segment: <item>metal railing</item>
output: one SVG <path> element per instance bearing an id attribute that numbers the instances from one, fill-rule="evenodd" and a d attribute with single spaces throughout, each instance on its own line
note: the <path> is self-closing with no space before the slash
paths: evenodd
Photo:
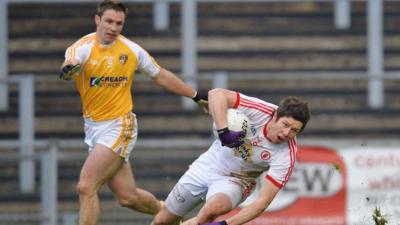
<path id="1" fill-rule="evenodd" d="M 7 49 L 8 43 L 8 3 L 5 1 L 0 1 L 0 80 L 4 80 L 8 78 L 8 47 Z M 0 82 L 0 110 L 6 110 L 8 107 L 8 83 L 2 82 Z"/>
<path id="2" fill-rule="evenodd" d="M 40 178 L 41 180 L 40 188 L 41 215 L 29 214 L 22 216 L 15 217 L 8 215 L 3 215 L 1 219 L 7 221 L 18 221 L 22 219 L 40 220 L 42 225 L 56 225 L 58 216 L 57 213 L 57 173 L 58 163 L 57 148 L 55 145 L 51 145 L 48 151 L 40 153 L 36 153 L 29 155 L 14 154 L 10 155 L 3 155 L 1 160 L 10 160 L 18 162 L 25 162 L 27 161 L 35 165 L 35 161 L 39 161 L 41 166 Z M 23 176 L 25 179 L 30 177 Z"/>
<path id="3" fill-rule="evenodd" d="M 12 161 L 19 162 L 25 160 L 29 160 L 40 164 L 41 171 L 40 172 L 40 214 L 36 213 L 19 213 L 18 217 L 16 214 L 0 215 L 0 222 L 9 222 L 26 221 L 28 220 L 41 222 L 41 225 L 57 225 L 61 221 L 65 225 L 76 225 L 78 217 L 77 211 L 71 212 L 58 212 L 58 172 L 59 162 L 63 161 L 70 162 L 83 161 L 87 155 L 86 147 L 85 143 L 81 140 L 72 139 L 68 140 L 61 140 L 54 139 L 50 140 L 36 140 L 33 144 L 34 148 L 48 149 L 41 152 L 37 152 L 29 156 L 24 156 L 15 153 L 7 154 L 2 154 L 0 161 Z M 150 147 L 159 148 L 164 148 L 169 147 L 172 149 L 178 146 L 190 148 L 197 147 L 204 147 L 205 150 L 211 141 L 208 139 L 196 139 L 194 140 L 186 139 L 184 140 L 140 140 L 137 145 L 138 148 L 146 148 Z M 18 141 L 8 140 L 10 141 L 0 141 L 0 146 L 8 148 L 19 148 L 20 144 Z M 82 148 L 81 152 L 74 152 L 60 151 L 67 148 Z"/>
<path id="4" fill-rule="evenodd" d="M 19 154 L 23 157 L 19 164 L 19 168 L 20 190 L 24 193 L 28 193 L 34 191 L 35 179 L 34 181 L 35 173 L 35 167 L 33 159 L 29 158 L 34 155 L 34 123 L 35 101 L 34 97 L 35 93 L 34 88 L 34 75 L 30 74 L 24 75 L 13 76 L 8 79 L 0 79 L 0 85 L 4 85 L 8 86 L 9 83 L 17 83 L 19 92 L 18 98 L 19 138 L 18 144 L 19 150 Z"/>
<path id="5" fill-rule="evenodd" d="M 31 220 L 40 222 L 43 225 L 54 225 L 58 224 L 69 225 L 76 225 L 78 217 L 77 210 L 72 211 L 58 211 L 57 207 L 58 203 L 57 182 L 59 161 L 71 161 L 84 160 L 87 154 L 84 150 L 80 152 L 67 152 L 62 150 L 66 148 L 82 148 L 86 147 L 82 140 L 71 139 L 69 140 L 45 140 L 35 141 L 35 147 L 48 149 L 28 157 L 15 154 L 3 154 L 1 160 L 17 162 L 22 159 L 29 159 L 39 163 L 41 168 L 40 175 L 41 182 L 40 183 L 40 212 L 27 214 L 23 213 L 4 215 L 0 215 L 0 222 L 14 222 Z M 379 140 L 365 139 L 309 139 L 299 138 L 299 145 L 322 146 L 336 147 L 369 146 L 387 146 L 397 147 L 400 143 L 399 139 L 383 139 Z M 210 139 L 194 139 L 192 140 L 184 139 L 164 140 L 150 139 L 145 140 L 139 140 L 137 148 L 146 148 L 150 147 L 159 148 L 167 148 L 174 149 L 180 147 L 189 148 L 200 147 L 207 149 L 211 141 Z M 17 141 L 0 141 L 0 146 L 6 146 L 10 148 L 17 148 L 19 144 Z M 136 160 L 144 159 L 143 155 Z"/>
<path id="6" fill-rule="evenodd" d="M 42 213 L 40 217 L 43 225 L 56 225 L 58 220 L 57 209 L 57 175 L 58 159 L 76 157 L 82 158 L 87 153 L 60 155 L 58 151 L 59 146 L 77 145 L 84 148 L 82 141 L 59 141 L 55 144 L 46 140 L 38 141 L 34 139 L 34 79 L 33 75 L 7 77 L 8 72 L 7 45 L 8 40 L 2 34 L 7 33 L 6 25 L 7 9 L 7 2 L 66 2 L 54 0 L 9 0 L 0 2 L 0 55 L 0 111 L 8 101 L 8 83 L 17 83 L 19 87 L 19 135 L 19 141 L 1 141 L 1 147 L 15 147 L 19 149 L 20 153 L 12 158 L 19 162 L 19 186 L 22 193 L 32 192 L 35 185 L 35 161 L 41 161 L 41 187 Z M 400 79 L 400 73 L 395 72 L 389 73 L 383 71 L 382 20 L 382 0 L 368 1 L 368 71 L 359 73 L 349 72 L 332 73 L 326 72 L 316 75 L 308 73 L 269 73 L 268 78 L 286 79 L 297 78 L 308 79 L 312 78 L 331 79 L 339 79 L 360 78 L 369 80 L 368 97 L 369 105 L 374 108 L 383 107 L 383 79 Z M 197 11 L 196 2 L 243 2 L 232 0 L 179 0 L 126 0 L 126 2 L 146 2 L 157 3 L 154 7 L 158 16 L 154 18 L 154 25 L 156 29 L 166 29 L 169 25 L 165 19 L 168 14 L 168 3 L 175 2 L 182 2 L 182 17 L 182 73 L 191 85 L 197 87 L 197 59 L 196 40 L 197 36 L 196 19 Z M 335 1 L 335 23 L 338 28 L 347 28 L 350 18 L 345 17 L 349 14 L 350 0 L 324 0 L 328 2 Z M 226 73 L 222 71 L 217 76 L 208 74 L 214 78 L 214 87 L 227 87 L 228 79 L 240 79 L 243 74 L 231 73 Z M 176 139 L 169 143 L 165 141 L 150 140 L 137 143 L 141 145 L 156 146 L 177 145 Z M 210 140 L 181 140 L 178 144 L 186 144 L 192 146 L 203 145 Z M 64 214 L 64 224 L 72 224 L 76 219 L 76 214 Z M 262 79 L 262 75 L 255 73 L 248 73 L 245 78 Z M 34 149 L 39 146 L 49 148 L 49 152 L 35 153 Z M 254 2 L 278 2 L 278 0 L 250 0 Z M 280 0 L 286 2 L 298 2 L 302 0 Z M 190 109 L 192 101 L 183 104 Z M 72 0 L 68 2 L 83 2 L 80 0 Z M 317 0 L 303 0 L 304 1 L 319 1 Z M 207 73 L 204 77 L 207 80 Z"/>
<path id="7" fill-rule="evenodd" d="M 368 68 L 366 72 L 366 78 L 369 79 L 368 94 L 368 103 L 371 108 L 382 108 L 384 104 L 384 94 L 383 81 L 385 78 L 383 48 L 383 34 L 382 30 L 383 22 L 383 0 L 247 0 L 247 2 L 285 2 L 289 3 L 298 2 L 330 2 L 334 3 L 335 26 L 340 29 L 345 29 L 350 27 L 350 12 L 351 2 L 356 1 L 362 1 L 367 2 L 367 13 L 368 19 L 367 23 L 368 29 L 368 44 L 367 48 L 368 60 Z M 153 3 L 155 15 L 153 19 L 155 29 L 166 29 L 168 26 L 168 3 L 178 2 L 182 4 L 181 11 L 181 39 L 182 43 L 181 54 L 182 74 L 185 81 L 195 88 L 197 88 L 197 77 L 198 73 L 197 58 L 197 3 L 202 2 L 216 3 L 225 2 L 235 3 L 236 2 L 244 2 L 240 0 L 124 0 L 128 3 Z M 1 6 L 0 17 L 0 79 L 8 76 L 7 66 L 8 62 L 7 55 L 7 26 L 8 22 L 7 4 L 11 2 L 14 3 L 30 3 L 35 2 L 62 3 L 68 2 L 63 0 L 6 0 L 0 2 Z M 6 108 L 7 92 L 7 86 L 0 83 L 0 110 Z M 182 98 L 182 104 L 184 109 L 191 109 L 195 107 L 193 102 L 186 98 Z M 98 2 L 98 0 L 83 0 L 86 2 Z M 70 0 L 69 2 L 82 2 L 82 0 Z"/>

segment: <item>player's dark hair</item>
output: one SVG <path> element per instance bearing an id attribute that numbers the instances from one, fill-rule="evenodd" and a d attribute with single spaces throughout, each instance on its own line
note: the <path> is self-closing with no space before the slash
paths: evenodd
<path id="1" fill-rule="evenodd" d="M 296 120 L 302 122 L 303 126 L 302 125 L 301 131 L 304 130 L 304 129 L 310 118 L 310 114 L 308 106 L 308 104 L 298 98 L 291 96 L 290 96 L 281 100 L 278 107 L 277 112 L 276 111 L 277 115 L 276 121 L 277 120 L 282 117 L 291 117 Z"/>
<path id="2" fill-rule="evenodd" d="M 105 0 L 97 5 L 97 12 L 96 14 L 101 17 L 105 11 L 110 9 L 114 10 L 118 12 L 122 12 L 125 14 L 125 18 L 128 14 L 128 8 L 126 8 L 124 4 L 116 0 Z"/>

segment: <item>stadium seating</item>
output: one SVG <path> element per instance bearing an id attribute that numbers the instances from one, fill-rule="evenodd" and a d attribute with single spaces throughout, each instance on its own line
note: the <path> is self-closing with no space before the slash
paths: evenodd
<path id="1" fill-rule="evenodd" d="M 297 95 L 309 101 L 313 111 L 313 119 L 304 135 L 314 136 L 347 136 L 349 132 L 360 137 L 385 135 L 393 135 L 397 130 L 398 122 L 395 116 L 399 108 L 398 93 L 398 81 L 389 80 L 385 82 L 386 100 L 384 110 L 372 110 L 367 107 L 367 92 L 368 82 L 364 79 L 306 79 L 278 80 L 268 77 L 276 71 L 290 73 L 303 72 L 318 73 L 348 71 L 363 72 L 367 70 L 366 45 L 365 3 L 352 3 L 352 23 L 349 29 L 342 30 L 334 29 L 332 3 L 308 3 L 237 3 L 231 4 L 203 3 L 199 4 L 199 37 L 198 41 L 200 73 L 224 71 L 237 73 L 260 72 L 265 73 L 265 79 L 257 80 L 243 78 L 229 81 L 230 88 L 277 102 L 284 95 Z M 82 137 L 80 111 L 80 104 L 73 84 L 57 80 L 58 69 L 62 61 L 65 48 L 79 37 L 94 30 L 93 13 L 94 4 L 82 3 L 64 5 L 56 4 L 11 4 L 9 8 L 10 26 L 10 74 L 34 73 L 36 77 L 36 133 L 38 138 L 63 137 Z M 135 111 L 139 116 L 142 136 L 180 136 L 190 134 L 203 137 L 208 135 L 207 118 L 201 111 L 185 112 L 181 110 L 179 97 L 167 94 L 147 80 L 140 79 L 134 84 L 135 102 Z M 130 4 L 130 15 L 125 28 L 124 34 L 142 45 L 165 67 L 179 74 L 180 67 L 179 4 L 171 4 L 171 20 L 170 29 L 166 31 L 155 31 L 152 27 L 152 11 L 151 4 Z M 385 3 L 385 69 L 389 71 L 398 70 L 399 48 L 398 38 L 399 30 L 394 22 L 400 6 L 396 3 Z M 0 134 L 3 139 L 17 137 L 16 97 L 18 92 L 11 91 L 11 109 L 7 112 L 0 112 L 5 125 L 0 128 Z M 211 81 L 200 81 L 200 89 L 207 90 L 212 87 Z M 185 126 L 172 126 L 177 122 L 185 119 Z M 166 113 L 170 119 L 163 122 Z M 361 123 L 365 119 L 369 123 Z"/>
<path id="2" fill-rule="evenodd" d="M 340 79 L 333 77 L 326 79 L 277 79 L 270 76 L 276 72 L 298 73 L 315 73 L 350 71 L 364 73 L 367 69 L 366 46 L 366 11 L 364 2 L 352 2 L 351 28 L 340 31 L 334 27 L 332 4 L 328 2 L 284 3 L 259 3 L 199 3 L 198 8 L 198 61 L 200 74 L 222 71 L 246 74 L 250 72 L 265 73 L 265 79 L 242 78 L 229 80 L 229 88 L 278 103 L 279 99 L 288 95 L 300 96 L 308 101 L 312 109 L 312 119 L 304 135 L 307 139 L 320 137 L 371 138 L 397 137 L 400 132 L 400 80 L 385 80 L 385 107 L 377 111 L 367 107 L 367 80 L 354 78 Z M 29 73 L 35 73 L 35 123 L 36 137 L 42 139 L 53 138 L 83 138 L 81 108 L 74 84 L 58 80 L 58 69 L 63 60 L 64 49 L 78 38 L 95 30 L 93 16 L 95 7 L 94 3 L 42 4 L 26 4 L 9 4 L 9 67 L 11 76 Z M 179 97 L 164 92 L 148 79 L 139 77 L 133 87 L 135 105 L 140 127 L 140 139 L 155 138 L 162 140 L 177 138 L 210 138 L 211 119 L 200 110 L 190 111 L 182 110 Z M 129 4 L 130 15 L 123 33 L 144 47 L 165 67 L 179 74 L 180 70 L 180 6 L 175 3 L 171 4 L 170 27 L 167 31 L 155 31 L 152 26 L 152 8 L 150 4 Z M 194 158 L 205 149 L 196 147 L 192 149 L 139 148 L 139 160 L 133 160 L 138 184 L 164 198 L 172 186 Z M 13 223 L 1 219 L 3 214 L 19 213 L 23 214 L 36 213 L 40 210 L 38 189 L 32 194 L 22 194 L 18 192 L 17 164 L 3 160 L 0 164 L 0 178 L 3 182 L 0 191 L 0 202 L 7 202 L 0 205 L 0 225 Z M 385 71 L 399 70 L 400 50 L 400 28 L 396 23 L 400 18 L 400 3 L 386 1 L 384 26 L 385 32 Z M 77 212 L 77 196 L 74 191 L 82 161 L 60 162 L 59 175 L 59 212 Z M 101 193 L 101 197 L 106 200 L 102 206 L 101 225 L 118 224 L 148 224 L 149 217 L 119 209 L 106 187 Z M 10 110 L 0 113 L 0 139 L 5 140 L 18 138 L 17 89 L 13 84 L 10 89 Z M 204 91 L 212 89 L 212 81 L 199 77 L 199 88 Z M 38 219 L 27 219 L 14 224 L 39 224 Z M 82 149 L 70 149 L 70 151 L 82 151 Z"/>

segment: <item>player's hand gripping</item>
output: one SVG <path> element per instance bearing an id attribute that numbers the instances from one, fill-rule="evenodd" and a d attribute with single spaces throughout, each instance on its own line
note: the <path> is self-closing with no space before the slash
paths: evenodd
<path id="1" fill-rule="evenodd" d="M 208 108 L 208 95 L 206 94 L 204 94 L 197 92 L 195 96 L 191 99 L 196 102 L 204 111 L 204 112 L 208 114 L 209 113 Z"/>
<path id="2" fill-rule="evenodd" d="M 239 132 L 229 130 L 228 127 L 225 128 L 217 130 L 218 135 L 220 140 L 222 144 L 222 146 L 226 146 L 232 148 L 238 147 L 242 145 L 244 142 L 243 138 L 245 137 L 246 133 L 243 131 L 237 131 Z"/>
<path id="3" fill-rule="evenodd" d="M 61 69 L 60 73 L 59 78 L 65 80 L 71 80 L 74 75 L 81 70 L 81 65 L 79 64 L 74 65 L 68 64 Z"/>
<path id="4" fill-rule="evenodd" d="M 226 221 L 224 220 L 225 221 L 214 222 L 199 224 L 200 225 L 228 225 Z"/>

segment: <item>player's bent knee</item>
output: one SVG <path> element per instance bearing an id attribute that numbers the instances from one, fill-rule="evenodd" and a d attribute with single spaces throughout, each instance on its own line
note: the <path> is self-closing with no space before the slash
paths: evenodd
<path id="1" fill-rule="evenodd" d="M 209 207 L 207 208 L 206 208 L 202 210 L 202 215 L 203 213 L 204 217 L 211 218 L 217 216 L 222 211 L 226 211 L 220 208 L 210 207 Z"/>
<path id="2" fill-rule="evenodd" d="M 77 185 L 77 191 L 80 196 L 94 195 L 98 193 L 97 192 L 96 188 L 95 188 L 87 182 L 82 182 L 80 181 Z"/>
<path id="3" fill-rule="evenodd" d="M 209 222 L 213 220 L 219 216 L 229 211 L 230 211 L 230 207 L 222 204 L 220 205 L 210 206 L 210 205 L 207 207 L 202 209 L 198 216 L 199 220 L 198 222 L 201 223 L 205 223 Z"/>

